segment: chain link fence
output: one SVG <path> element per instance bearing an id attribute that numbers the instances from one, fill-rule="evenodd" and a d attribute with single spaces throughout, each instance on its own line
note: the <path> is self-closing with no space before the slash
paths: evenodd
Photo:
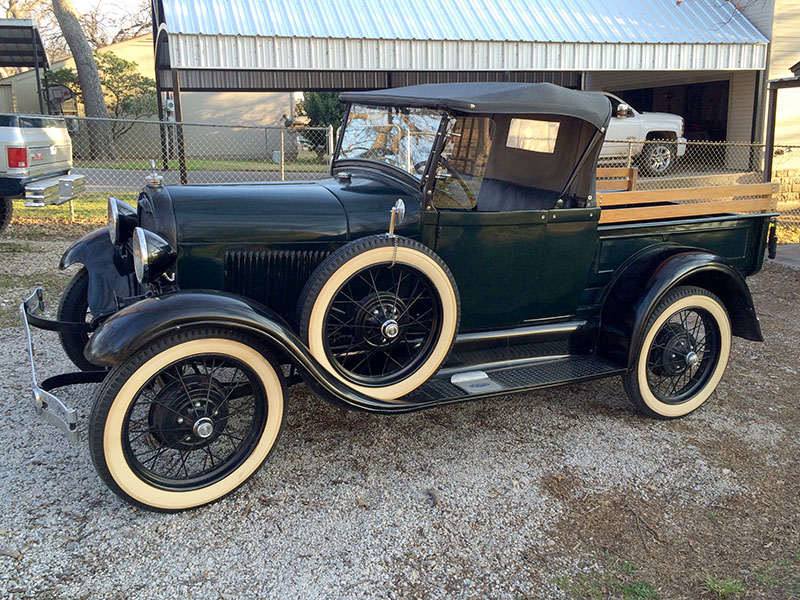
<path id="1" fill-rule="evenodd" d="M 65 117 L 72 138 L 74 167 L 73 172 L 85 175 L 87 190 L 91 192 L 136 192 L 141 188 L 152 158 L 167 184 L 223 183 L 322 179 L 329 173 L 334 131 L 330 128 L 227 125 L 148 120 L 96 119 L 81 117 Z M 99 151 L 92 141 L 98 137 L 91 129 L 99 124 L 108 127 L 113 143 Z"/>
<path id="2" fill-rule="evenodd" d="M 74 172 L 85 175 L 88 192 L 134 197 L 143 184 L 152 158 L 167 184 L 179 184 L 309 180 L 326 178 L 329 173 L 335 135 L 334 128 L 227 125 L 149 120 L 93 119 L 82 117 L 66 117 L 73 144 Z M 741 142 L 688 141 L 684 144 L 663 140 L 606 140 L 601 151 L 600 166 L 634 166 L 639 168 L 634 190 L 688 188 L 763 182 L 764 145 Z M 773 171 L 771 180 L 782 184 L 777 206 L 781 214 L 779 226 L 784 233 L 783 240 L 800 241 L 785 237 L 788 231 L 795 237 L 800 236 L 800 146 L 776 146 L 773 151 Z M 93 122 L 103 122 L 110 130 L 114 146 L 100 157 L 91 144 Z"/>
<path id="3" fill-rule="evenodd" d="M 631 140 L 620 141 L 606 140 L 601 153 L 600 166 L 633 166 L 638 168 L 638 177 L 634 186 L 635 190 L 691 188 L 760 183 L 764 181 L 763 167 L 766 149 L 765 145 L 742 142 L 689 141 L 684 144 L 662 140 L 635 141 Z M 768 180 L 780 183 L 781 189 L 776 207 L 781 214 L 778 224 L 787 241 L 796 241 L 800 230 L 800 145 L 774 146 L 773 153 L 773 171 Z"/>

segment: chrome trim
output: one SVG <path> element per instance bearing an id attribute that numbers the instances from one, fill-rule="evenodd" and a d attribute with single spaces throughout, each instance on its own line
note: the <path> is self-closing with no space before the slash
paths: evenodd
<path id="1" fill-rule="evenodd" d="M 20 311 L 25 332 L 28 352 L 30 361 L 32 381 L 32 391 L 36 415 L 40 416 L 63 431 L 72 444 L 79 444 L 79 433 L 77 429 L 77 414 L 76 410 L 65 405 L 58 397 L 39 387 L 36 374 L 33 344 L 27 316 L 29 310 L 34 317 L 42 313 L 44 309 L 43 292 L 42 287 L 37 287 L 30 296 L 20 304 Z"/>
<path id="2" fill-rule="evenodd" d="M 534 337 L 562 333 L 568 333 L 575 332 L 586 326 L 587 322 L 584 319 L 579 321 L 573 321 L 515 328 L 502 330 L 461 334 L 457 336 L 455 342 L 456 344 L 469 342 L 498 340 L 503 339 L 512 339 L 524 337 Z"/>

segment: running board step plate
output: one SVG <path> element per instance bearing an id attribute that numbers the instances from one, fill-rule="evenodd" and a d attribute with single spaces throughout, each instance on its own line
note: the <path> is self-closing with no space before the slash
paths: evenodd
<path id="1" fill-rule="evenodd" d="M 464 371 L 451 375 L 436 375 L 414 392 L 415 400 L 426 402 L 450 402 L 472 397 L 514 393 L 569 383 L 582 380 L 599 378 L 622 374 L 625 370 L 605 360 L 594 356 L 573 356 L 556 359 L 540 361 L 522 366 L 480 370 Z"/>

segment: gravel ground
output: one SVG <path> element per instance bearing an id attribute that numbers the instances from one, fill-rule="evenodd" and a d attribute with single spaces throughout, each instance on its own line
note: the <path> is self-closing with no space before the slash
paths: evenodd
<path id="1" fill-rule="evenodd" d="M 659 422 L 638 415 L 631 409 L 618 380 L 611 379 L 396 416 L 373 416 L 331 408 L 299 385 L 292 390 L 283 438 L 263 469 L 237 493 L 211 506 L 177 515 L 153 514 L 130 507 L 108 491 L 94 473 L 86 444 L 74 447 L 32 412 L 22 329 L 15 324 L 15 305 L 37 277 L 48 282 L 46 297 L 55 302 L 54 290 L 67 280 L 52 273 L 66 241 L 0 240 L 0 296 L 3 324 L 0 369 L 0 598 L 353 598 L 712 598 L 708 576 L 741 581 L 741 597 L 790 598 L 800 587 L 800 541 L 795 490 L 799 480 L 800 417 L 796 404 L 798 358 L 796 308 L 800 293 L 797 271 L 773 263 L 751 280 L 768 343 L 756 344 L 736 339 L 731 364 L 717 395 L 697 413 L 679 421 Z M 71 369 L 53 333 L 36 332 L 37 358 L 43 375 Z M 65 389 L 63 397 L 78 407 L 85 426 L 95 386 Z M 650 594 L 625 595 L 638 582 Z"/>

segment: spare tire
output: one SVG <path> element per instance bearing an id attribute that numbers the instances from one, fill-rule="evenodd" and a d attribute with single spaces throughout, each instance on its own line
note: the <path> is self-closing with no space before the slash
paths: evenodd
<path id="1" fill-rule="evenodd" d="M 419 387 L 437 371 L 448 355 L 458 329 L 460 316 L 460 301 L 455 281 L 445 263 L 426 246 L 406 238 L 383 235 L 359 239 L 340 248 L 319 265 L 306 284 L 298 302 L 299 332 L 315 359 L 333 376 L 364 395 L 381 400 L 390 401 L 402 397 Z"/>

